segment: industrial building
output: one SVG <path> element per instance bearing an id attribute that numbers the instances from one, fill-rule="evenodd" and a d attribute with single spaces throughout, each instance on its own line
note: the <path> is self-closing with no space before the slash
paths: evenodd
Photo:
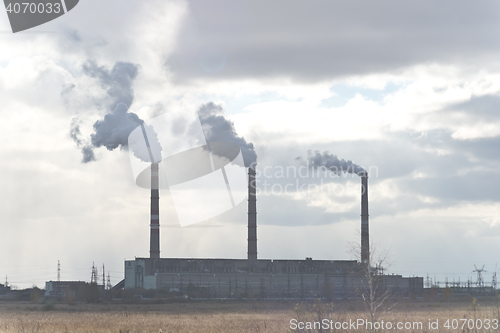
<path id="1" fill-rule="evenodd" d="M 308 258 L 301 260 L 274 260 L 257 258 L 257 222 L 255 168 L 248 168 L 248 245 L 247 259 L 199 259 L 161 258 L 159 246 L 159 203 L 158 186 L 154 186 L 158 181 L 158 165 L 153 163 L 151 177 L 152 186 L 151 193 L 150 257 L 125 261 L 125 273 L 124 288 L 160 289 L 203 298 L 249 298 L 253 297 L 270 298 L 348 297 L 354 297 L 366 288 L 367 283 L 362 272 L 369 263 L 368 177 L 366 172 L 359 174 L 361 178 L 361 245 L 360 262 L 349 260 L 315 260 Z M 403 277 L 399 275 L 388 275 L 378 274 L 387 291 L 399 295 L 420 295 L 423 291 L 423 277 Z"/>
<path id="2" fill-rule="evenodd" d="M 8 293 L 9 291 L 10 293 L 10 287 L 6 285 L 0 284 L 0 295 L 4 295 Z"/>
<path id="3" fill-rule="evenodd" d="M 81 291 L 81 288 L 85 287 L 86 282 L 82 281 L 47 281 L 45 284 L 45 296 L 54 297 L 65 297 L 68 293 L 75 294 Z"/>

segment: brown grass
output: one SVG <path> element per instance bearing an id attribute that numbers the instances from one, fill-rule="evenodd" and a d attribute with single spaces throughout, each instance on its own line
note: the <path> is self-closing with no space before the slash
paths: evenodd
<path id="1" fill-rule="evenodd" d="M 368 318 L 368 314 L 364 311 L 364 304 L 358 301 L 345 301 L 328 304 L 324 302 L 270 301 L 250 301 L 246 302 L 228 301 L 199 301 L 162 304 L 116 304 L 112 303 L 92 305 L 88 304 L 56 304 L 53 310 L 45 305 L 15 302 L 11 303 L 0 303 L 0 332 L 37 332 L 41 333 L 50 332 L 108 332 L 119 333 L 160 332 L 203 332 L 207 333 L 226 332 L 318 332 L 320 330 L 290 330 L 290 320 L 294 318 L 304 321 L 316 321 L 320 319 L 329 318 L 335 321 L 345 321 Z M 438 301 L 398 301 L 392 309 L 381 314 L 380 320 L 397 322 L 418 321 L 423 323 L 423 330 L 391 330 L 397 332 L 500 332 L 498 329 L 480 330 L 471 329 L 459 330 L 445 329 L 443 325 L 447 319 L 499 319 L 499 306 L 491 299 L 481 299 L 473 307 L 470 300 L 448 302 Z M 439 319 L 439 330 L 431 330 L 427 327 L 429 319 L 434 320 Z M 325 330 L 325 332 L 361 332 L 366 330 Z"/>

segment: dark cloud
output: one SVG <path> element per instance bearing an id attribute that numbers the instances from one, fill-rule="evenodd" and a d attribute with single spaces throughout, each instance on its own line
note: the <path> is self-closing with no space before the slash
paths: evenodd
<path id="1" fill-rule="evenodd" d="M 477 96 L 473 96 L 467 101 L 450 105 L 443 110 L 442 113 L 451 114 L 455 114 L 457 113 L 470 115 L 472 119 L 473 118 L 477 120 L 490 121 L 500 121 L 500 114 L 498 111 L 500 108 L 500 96 L 488 94 L 488 95 Z"/>
<path id="2" fill-rule="evenodd" d="M 331 1 L 323 0 L 305 3 L 297 0 L 265 1 L 243 1 L 236 4 L 229 0 L 220 0 L 209 3 L 195 0 L 190 2 L 190 13 L 178 38 L 179 44 L 176 50 L 168 59 L 166 63 L 180 82 L 198 78 L 225 79 L 229 78 L 290 77 L 298 80 L 315 81 L 350 75 L 388 71 L 419 63 L 440 62 L 447 63 L 477 58 L 500 50 L 500 37 L 490 33 L 499 29 L 500 23 L 496 14 L 500 9 L 500 2 L 489 1 L 478 4 L 467 1 L 457 1 L 447 0 L 438 2 L 424 1 L 403 2 L 395 0 L 387 1 Z M 207 71 L 206 63 L 212 64 Z M 207 58 L 207 52 L 212 55 Z"/>

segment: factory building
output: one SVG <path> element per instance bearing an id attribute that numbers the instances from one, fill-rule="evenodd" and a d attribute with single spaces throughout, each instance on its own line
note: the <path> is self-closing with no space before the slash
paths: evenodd
<path id="1" fill-rule="evenodd" d="M 260 259 L 252 261 L 241 259 L 184 259 L 164 258 L 160 259 L 144 258 L 138 258 L 125 261 L 125 288 L 161 289 L 186 294 L 194 294 L 200 297 L 235 298 L 242 297 L 285 298 L 330 297 L 344 297 L 355 296 L 366 287 L 361 266 L 357 261 L 341 260 L 313 260 L 309 258 L 302 260 L 270 260 Z M 423 287 L 423 278 L 414 277 L 406 278 L 399 275 L 384 275 L 381 279 L 386 287 L 394 293 L 404 295 L 409 293 L 418 294 Z"/>

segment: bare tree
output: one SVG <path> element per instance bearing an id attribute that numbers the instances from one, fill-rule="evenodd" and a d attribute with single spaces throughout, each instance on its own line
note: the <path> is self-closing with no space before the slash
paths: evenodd
<path id="1" fill-rule="evenodd" d="M 372 245 L 369 250 L 368 259 L 366 262 L 361 261 L 361 244 L 357 243 L 351 243 L 349 251 L 358 262 L 354 274 L 360 277 L 361 283 L 359 286 L 359 291 L 364 302 L 371 321 L 371 326 L 368 326 L 371 332 L 375 332 L 374 323 L 378 322 L 380 315 L 385 312 L 390 310 L 393 306 L 389 306 L 387 301 L 391 294 L 384 278 L 384 270 L 390 265 L 388 261 L 388 254 L 386 251 L 380 252 Z"/>

